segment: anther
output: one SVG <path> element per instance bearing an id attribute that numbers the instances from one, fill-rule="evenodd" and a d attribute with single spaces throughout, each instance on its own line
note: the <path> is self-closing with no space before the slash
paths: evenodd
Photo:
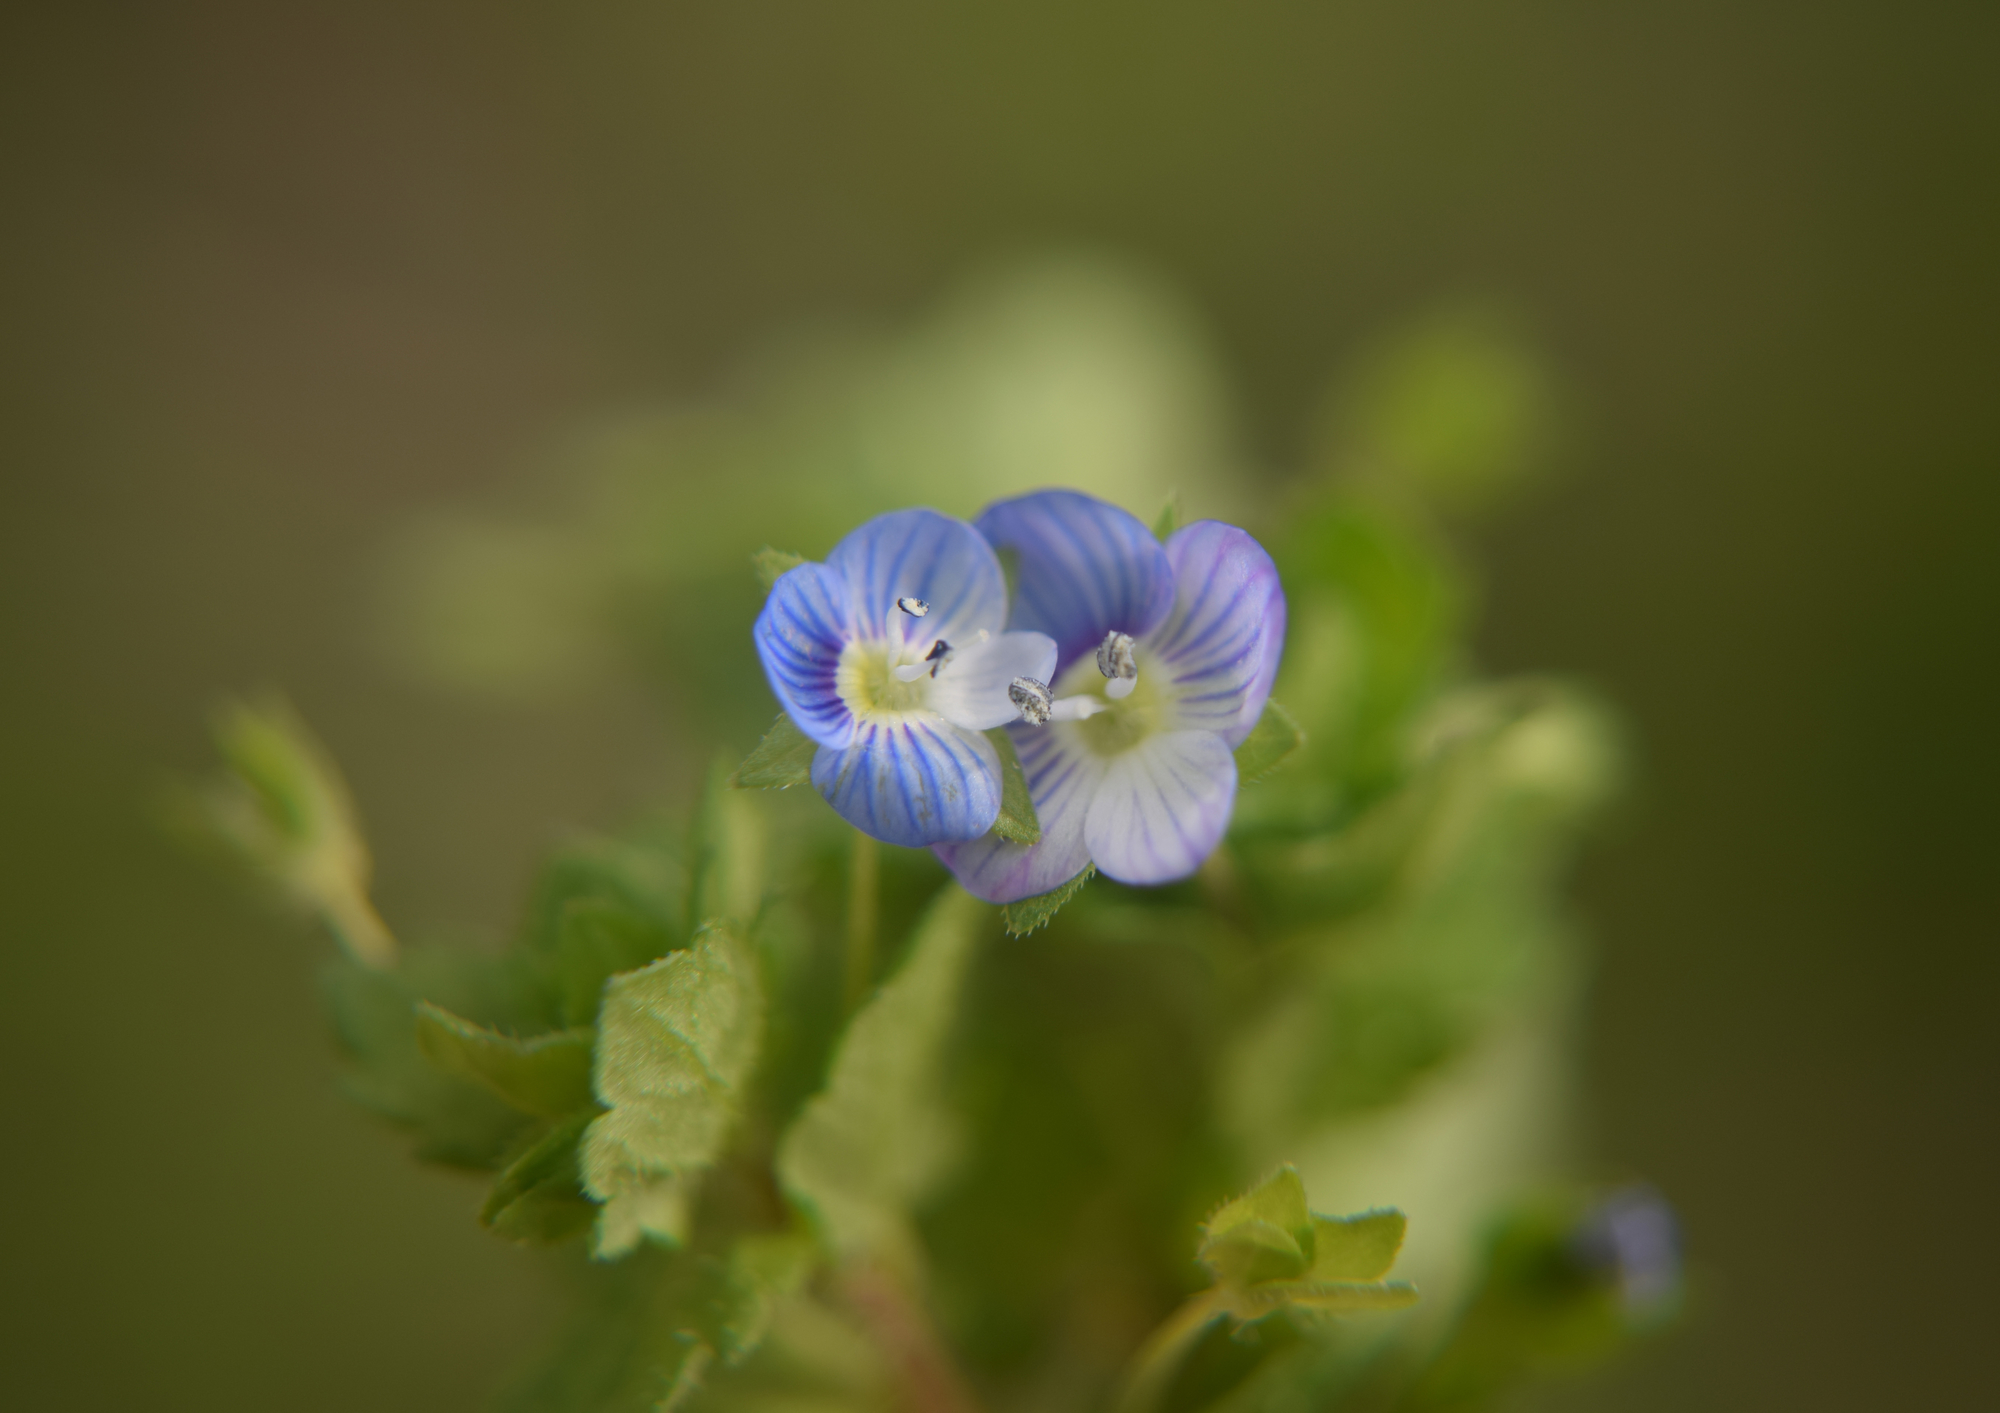
<path id="1" fill-rule="evenodd" d="M 949 661 L 952 655 L 952 649 L 945 640 L 939 638 L 923 661 L 931 664 L 930 675 L 935 678 L 939 669 Z"/>
<path id="2" fill-rule="evenodd" d="M 917 618 L 925 617 L 930 612 L 930 606 L 927 601 L 913 597 L 897 597 L 896 606 L 908 615 Z"/>
<path id="3" fill-rule="evenodd" d="M 1023 720 L 1034 725 L 1045 725 L 1050 719 L 1052 700 L 1049 686 L 1034 679 L 1023 676 L 1012 679 L 1007 693 Z"/>
<path id="4" fill-rule="evenodd" d="M 1138 670 L 1132 636 L 1112 629 L 1098 647 L 1095 659 L 1102 675 L 1109 680 L 1104 694 L 1111 699 L 1123 699 L 1135 689 Z"/>
<path id="5" fill-rule="evenodd" d="M 1135 678 L 1138 672 L 1134 650 L 1134 639 L 1129 635 L 1112 629 L 1096 649 L 1096 661 L 1102 675 L 1108 679 Z"/>

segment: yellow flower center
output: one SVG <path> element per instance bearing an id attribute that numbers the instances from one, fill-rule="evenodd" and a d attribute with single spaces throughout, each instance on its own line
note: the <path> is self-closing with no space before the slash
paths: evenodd
<path id="1" fill-rule="evenodd" d="M 1104 707 L 1082 721 L 1066 724 L 1082 744 L 1094 754 L 1107 757 L 1119 755 L 1166 727 L 1171 705 L 1159 686 L 1163 675 L 1156 666 L 1150 673 L 1142 657 L 1138 677 L 1131 694 L 1121 699 L 1111 699 L 1104 693 L 1109 681 L 1103 677 L 1093 658 L 1085 657 L 1063 674 L 1056 697 L 1085 695 L 1104 703 Z"/>
<path id="2" fill-rule="evenodd" d="M 932 681 L 928 672 L 908 682 L 898 681 L 892 670 L 897 666 L 922 660 L 898 643 L 850 641 L 844 648 L 837 668 L 836 690 L 849 710 L 860 720 L 893 721 L 915 712 L 928 710 Z"/>

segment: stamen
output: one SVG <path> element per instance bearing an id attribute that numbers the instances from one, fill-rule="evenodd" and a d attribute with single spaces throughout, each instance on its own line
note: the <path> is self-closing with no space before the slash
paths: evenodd
<path id="1" fill-rule="evenodd" d="M 1052 701 L 1049 686 L 1034 679 L 1023 676 L 1014 678 L 1008 689 L 1009 700 L 1015 705 L 1023 720 L 1034 725 L 1044 725 L 1050 720 Z"/>
<path id="2" fill-rule="evenodd" d="M 899 665 L 892 670 L 892 676 L 899 682 L 905 683 L 914 682 L 932 670 L 923 662 Z"/>
<path id="3" fill-rule="evenodd" d="M 1059 721 L 1082 720 L 1112 708 L 1109 703 L 1097 697 L 1088 695 L 1077 695 L 1054 701 L 1050 709 L 1050 719 Z"/>
<path id="4" fill-rule="evenodd" d="M 1132 637 L 1116 630 L 1109 631 L 1096 651 L 1096 661 L 1102 675 L 1109 680 L 1104 694 L 1113 700 L 1125 698 L 1135 689 L 1138 670 Z"/>
<path id="5" fill-rule="evenodd" d="M 930 606 L 927 601 L 913 597 L 897 597 L 896 606 L 908 615 L 917 618 L 925 617 L 930 612 Z"/>

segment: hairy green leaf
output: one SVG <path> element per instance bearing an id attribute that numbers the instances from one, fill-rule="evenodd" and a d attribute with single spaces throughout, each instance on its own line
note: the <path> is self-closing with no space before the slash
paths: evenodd
<path id="1" fill-rule="evenodd" d="M 1205 1225 L 1197 1257 L 1218 1281 L 1212 1297 L 1217 1309 L 1249 1322 L 1288 1305 L 1329 1315 L 1401 1308 L 1417 1300 L 1413 1286 L 1382 1281 L 1400 1248 L 1407 1224 L 1401 1212 L 1385 1209 L 1346 1218 L 1329 1218 L 1310 1213 L 1302 1181 L 1288 1164 L 1244 1194 L 1220 1206 Z"/>
<path id="2" fill-rule="evenodd" d="M 599 1210 L 582 1189 L 578 1156 L 579 1140 L 595 1112 L 588 1110 L 574 1114 L 554 1127 L 501 1173 L 480 1212 L 480 1222 L 501 1236 L 523 1242 L 559 1242 L 589 1230 Z"/>
<path id="3" fill-rule="evenodd" d="M 441 949 L 416 949 L 404 952 L 395 971 L 378 970 L 343 957 L 324 973 L 324 994 L 338 1043 L 349 1063 L 342 1087 L 351 1099 L 414 1134 L 419 1158 L 454 1166 L 488 1170 L 500 1163 L 529 1122 L 485 1086 L 441 1070 L 418 1050 L 415 1007 L 430 997 L 501 1024 L 515 1024 L 532 1017 L 534 1002 L 509 968 L 493 959 Z"/>
<path id="4" fill-rule="evenodd" d="M 1001 914 L 1004 928 L 1010 935 L 1024 936 L 1047 924 L 1062 907 L 1078 893 L 1094 874 L 1095 866 L 1091 865 L 1071 879 L 1046 893 L 1004 905 Z"/>
<path id="5" fill-rule="evenodd" d="M 780 714 L 775 723 L 732 776 L 732 784 L 743 789 L 782 789 L 810 782 L 811 765 L 818 746 L 798 728 L 788 715 Z"/>
<path id="6" fill-rule="evenodd" d="M 357 962 L 377 968 L 393 964 L 397 943 L 370 902 L 371 859 L 350 794 L 332 758 L 286 702 L 274 696 L 256 704 L 230 703 L 218 713 L 213 732 L 225 769 L 216 779 L 181 796 L 171 820 L 188 836 L 217 849 L 275 889 L 292 905 L 318 916 Z"/>
<path id="7" fill-rule="evenodd" d="M 1408 1223 L 1403 1213 L 1393 1209 L 1378 1209 L 1350 1217 L 1332 1218 L 1315 1215 L 1313 1219 L 1315 1242 L 1309 1279 L 1320 1282 L 1377 1281 L 1387 1274 L 1402 1246 Z"/>
<path id="8" fill-rule="evenodd" d="M 1295 753 L 1305 742 L 1305 734 L 1288 712 L 1275 700 L 1267 699 L 1265 707 L 1252 731 L 1234 751 L 1239 783 L 1248 783 L 1264 778 Z"/>
<path id="9" fill-rule="evenodd" d="M 731 1249 L 724 1276 L 725 1298 L 718 1303 L 722 1314 L 717 1342 L 726 1364 L 740 1365 L 763 1341 L 778 1303 L 801 1288 L 817 1257 L 817 1245 L 809 1233 L 798 1231 L 751 1233 L 739 1239 Z"/>
<path id="10" fill-rule="evenodd" d="M 843 1258 L 867 1254 L 892 1263 L 909 1259 L 908 1208 L 940 1174 L 949 1156 L 947 1126 L 937 1094 L 939 1060 L 976 935 L 981 905 L 957 888 L 947 888 L 920 921 L 909 956 L 898 971 L 856 1015 L 835 1051 L 826 1088 L 808 1103 L 780 1142 L 776 1170 L 786 1190 L 814 1219 L 829 1247 Z"/>
<path id="11" fill-rule="evenodd" d="M 1037 844 L 1041 838 L 1041 829 L 1023 767 L 1011 736 L 1005 726 L 987 730 L 985 734 L 994 746 L 1001 764 L 1002 800 L 993 831 L 1004 839 L 1026 845 Z"/>
<path id="12" fill-rule="evenodd" d="M 630 919 L 629 928 L 652 927 L 655 957 L 686 939 L 687 866 L 679 851 L 656 844 L 602 838 L 572 842 L 548 861 L 540 871 L 520 939 L 526 950 L 545 953 L 559 953 L 571 938 L 569 919 L 573 906 L 584 903 L 616 908 Z"/>
<path id="13" fill-rule="evenodd" d="M 716 1160 L 733 1123 L 760 1045 L 764 1002 L 753 954 L 731 926 L 713 923 L 699 931 L 692 947 L 610 981 L 600 1014 L 594 1078 L 597 1097 L 609 1109 L 588 1128 L 582 1149 L 586 1190 L 606 1204 L 596 1244 L 600 1255 L 613 1258 L 633 1248 L 644 1235 L 673 1244 L 685 1239 L 687 1183 Z"/>
<path id="14" fill-rule="evenodd" d="M 522 1112 L 536 1117 L 559 1118 L 592 1106 L 591 1061 L 594 1032 L 583 1028 L 558 1031 L 521 1039 L 481 1026 L 425 1001 L 416 1007 L 417 1046 L 427 1059 L 449 1073 L 479 1083 Z"/>
<path id="15" fill-rule="evenodd" d="M 803 556 L 766 545 L 754 553 L 752 560 L 759 578 L 767 591 L 774 588 L 779 578 L 791 569 L 806 562 Z"/>
<path id="16" fill-rule="evenodd" d="M 1215 1211 L 1204 1225 L 1205 1240 L 1212 1240 L 1243 1224 L 1256 1222 L 1266 1224 L 1286 1233 L 1295 1245 L 1304 1245 L 1312 1240 L 1313 1218 L 1309 1210 L 1303 1184 L 1295 1168 L 1288 1163 L 1244 1194 L 1225 1203 Z"/>
<path id="17" fill-rule="evenodd" d="M 677 929 L 612 897 L 573 897 L 561 912 L 556 967 L 556 998 L 563 1024 L 574 1028 L 594 1024 L 605 984 L 615 974 L 640 968 L 682 945 L 684 935 Z"/>
<path id="18" fill-rule="evenodd" d="M 594 1267 L 583 1287 L 585 1298 L 534 1372 L 505 1392 L 497 1405 L 507 1413 L 652 1413 L 684 1406 L 716 1357 L 714 1322 L 715 1281 L 702 1264 L 644 1249 L 611 1267 Z"/>
<path id="19" fill-rule="evenodd" d="M 1334 1315 L 1390 1311 L 1407 1308 L 1421 1299 L 1416 1288 L 1408 1282 L 1339 1282 L 1275 1281 L 1248 1287 L 1231 1297 L 1231 1312 L 1243 1319 L 1254 1319 L 1287 1306 Z"/>

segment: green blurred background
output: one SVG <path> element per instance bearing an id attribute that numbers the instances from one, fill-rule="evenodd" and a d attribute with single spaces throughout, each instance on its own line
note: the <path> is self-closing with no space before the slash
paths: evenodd
<path id="1" fill-rule="evenodd" d="M 1478 534 L 1484 666 L 1582 673 L 1627 710 L 1639 748 L 1638 788 L 1579 884 L 1602 953 L 1584 1077 L 1599 1152 L 1657 1181 L 1682 1209 L 1702 1283 L 1691 1324 L 1616 1371 L 1543 1398 L 1553 1408 L 1964 1407 L 1978 1402 L 1996 1248 L 1995 647 L 1998 643 L 1994 174 L 1996 11 L 1971 7 L 1682 4 L 922 7 L 15 5 L 0 22 L 0 140 L 8 200 L 0 232 L 0 585 L 4 583 L 0 891 L 7 1206 L 0 1385 L 17 1408 L 469 1408 L 546 1317 L 536 1263 L 476 1229 L 477 1186 L 426 1170 L 340 1098 L 310 977 L 319 940 L 261 916 L 160 838 L 147 809 L 162 776 L 206 760 L 203 715 L 219 691 L 281 683 L 343 760 L 373 833 L 384 912 L 412 927 L 490 937 L 511 917 L 535 857 L 564 825 L 607 825 L 685 786 L 657 693 L 615 676 L 587 694 L 475 699 L 416 681 L 385 651 L 379 583 L 406 527 L 488 497 L 534 515 L 534 475 L 584 427 L 741 384 L 744 368 L 801 330 L 895 328 L 990 270 L 1054 251 L 1108 262 L 1176 298 L 1234 394 L 1234 446 L 1257 467 L 1307 458 L 1328 376 L 1402 321 L 1468 299 L 1514 310 L 1560 375 L 1570 414 L 1564 477 Z"/>

